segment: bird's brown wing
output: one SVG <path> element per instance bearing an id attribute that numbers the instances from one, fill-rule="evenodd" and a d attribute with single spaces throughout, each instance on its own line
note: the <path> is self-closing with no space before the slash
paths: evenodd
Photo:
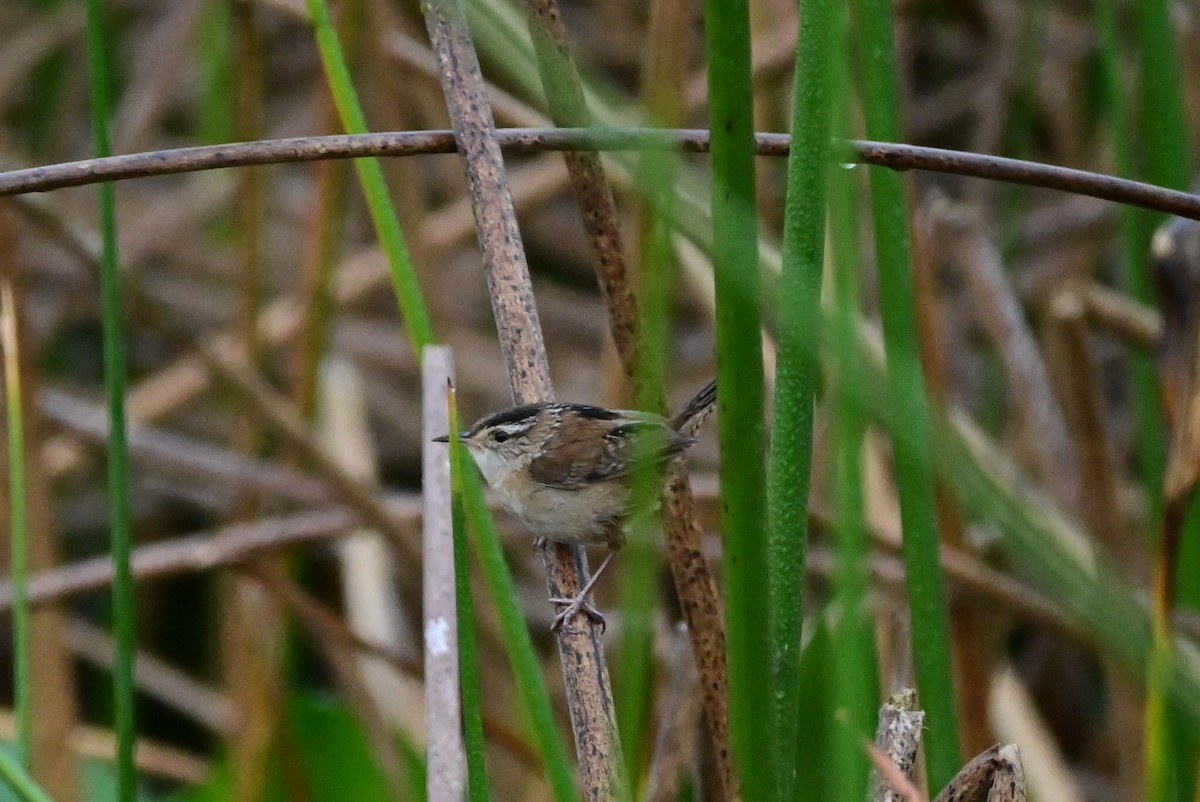
<path id="1" fill-rule="evenodd" d="M 598 482 L 623 476 L 631 472 L 640 464 L 661 465 L 680 453 L 694 442 L 693 438 L 672 430 L 657 418 L 638 421 L 626 421 L 615 425 L 609 424 L 588 432 L 586 427 L 562 427 L 579 433 L 571 442 L 560 442 L 530 463 L 531 478 L 542 484 L 565 490 L 576 490 Z"/>

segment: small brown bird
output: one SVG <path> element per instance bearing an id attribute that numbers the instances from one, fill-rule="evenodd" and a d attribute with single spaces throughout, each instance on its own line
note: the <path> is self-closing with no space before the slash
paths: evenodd
<path id="1" fill-rule="evenodd" d="M 502 502 L 540 538 L 577 545 L 607 544 L 613 551 L 625 544 L 623 525 L 632 513 L 633 494 L 629 480 L 636 468 L 646 465 L 661 467 L 677 457 L 695 442 L 693 434 L 716 405 L 716 380 L 702 387 L 678 414 L 669 419 L 648 412 L 609 409 L 581 404 L 553 402 L 518 406 L 484 417 L 459 437 Z M 584 600 L 613 557 L 611 552 L 575 599 L 552 598 L 550 602 L 565 605 L 554 621 L 554 630 L 581 608 L 602 623 L 604 618 Z M 446 443 L 447 436 L 435 439 Z"/>

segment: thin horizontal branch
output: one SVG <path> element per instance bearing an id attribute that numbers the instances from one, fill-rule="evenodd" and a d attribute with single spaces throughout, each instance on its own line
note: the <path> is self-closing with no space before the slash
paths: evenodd
<path id="1" fill-rule="evenodd" d="M 0 197 L 110 181 L 230 167 L 374 156 L 402 156 L 455 153 L 457 149 L 452 132 L 434 130 L 278 139 L 149 152 L 0 172 Z M 902 170 L 916 169 L 1024 184 L 1090 196 L 1200 220 L 1200 196 L 1121 178 L 1063 167 L 982 154 L 884 142 L 849 140 L 834 148 L 838 159 L 846 163 L 862 163 Z M 627 151 L 675 147 L 690 152 L 708 152 L 709 132 L 695 129 L 513 129 L 496 130 L 497 142 L 507 153 L 530 153 L 548 151 Z M 761 132 L 756 135 L 759 156 L 786 157 L 790 146 L 790 135 Z"/>
<path id="2" fill-rule="evenodd" d="M 258 522 L 231 526 L 212 532 L 204 532 L 136 549 L 132 567 L 134 579 L 141 580 L 201 572 L 217 566 L 239 562 L 262 552 L 339 537 L 359 525 L 359 520 L 347 506 L 281 516 Z M 105 555 L 77 562 L 39 573 L 31 579 L 29 587 L 30 600 L 34 604 L 75 594 L 108 587 L 112 580 L 113 568 L 111 557 Z M 409 512 L 414 520 L 419 514 L 419 501 L 412 499 L 388 508 L 394 513 Z M 11 606 L 12 592 L 11 583 L 3 582 L 0 586 L 0 610 L 7 610 Z"/>

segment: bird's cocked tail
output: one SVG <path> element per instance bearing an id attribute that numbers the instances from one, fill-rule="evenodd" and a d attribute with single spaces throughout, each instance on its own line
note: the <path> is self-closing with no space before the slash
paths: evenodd
<path id="1" fill-rule="evenodd" d="M 688 402 L 669 422 L 670 426 L 678 432 L 691 436 L 696 432 L 715 407 L 717 382 L 713 379 L 699 390 Z"/>

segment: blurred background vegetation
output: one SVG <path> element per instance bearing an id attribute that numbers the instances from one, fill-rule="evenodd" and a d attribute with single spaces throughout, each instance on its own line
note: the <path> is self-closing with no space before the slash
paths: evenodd
<path id="1" fill-rule="evenodd" d="M 324 161 L 122 181 L 115 191 L 133 472 L 128 497 L 135 545 L 138 792 L 144 800 L 424 799 L 421 591 L 421 371 L 353 165 Z M 934 424 L 938 524 L 950 619 L 960 761 L 999 741 L 1019 744 L 1033 797 L 1058 800 L 1196 800 L 1200 707 L 1200 516 L 1177 509 L 1162 487 L 1169 454 L 1193 454 L 1180 421 L 1197 389 L 1192 372 L 1200 235 L 1192 225 L 1085 197 L 945 175 L 905 173 L 921 355 Z M 94 186 L 0 200 L 0 272 L 16 298 L 25 451 L 23 473 L 34 606 L 27 648 L 32 696 L 22 705 L 33 775 L 55 800 L 113 799 L 113 631 L 100 278 L 102 219 Z M 905 142 L 1054 163 L 1186 189 L 1200 129 L 1200 5 L 1194 0 L 899 0 L 894 5 L 896 97 Z M 848 377 L 872 349 L 856 343 L 859 312 L 869 339 L 890 286 L 878 280 L 866 168 L 844 163 L 829 173 L 830 249 L 826 291 L 855 322 L 831 337 L 815 412 L 795 793 L 803 799 L 862 799 L 867 775 L 826 750 L 851 727 L 830 696 L 849 660 L 865 679 L 850 719 L 916 679 L 901 552 L 901 519 L 886 397 Z M 344 131 L 302 0 L 170 3 L 115 0 L 105 6 L 113 153 Z M 719 799 L 691 655 L 659 540 L 614 566 L 599 588 L 628 771 L 639 799 Z M 455 352 L 459 411 L 468 420 L 511 403 L 460 157 L 440 154 L 380 161 L 436 333 Z M 561 154 L 506 159 L 558 398 L 630 404 Z M 571 0 L 562 11 L 600 122 L 640 121 L 644 107 L 684 128 L 709 126 L 703 6 L 677 0 Z M 94 156 L 84 7 L 57 0 L 0 0 L 0 170 Z M 446 129 L 450 119 L 417 3 L 341 0 L 332 15 L 370 131 Z M 490 790 L 494 799 L 552 799 L 493 606 L 477 577 L 475 616 Z M 660 370 L 673 409 L 716 372 L 712 268 L 702 236 L 679 237 L 648 263 L 670 266 Z M 542 126 L 546 113 L 518 12 L 495 0 L 470 0 L 472 22 L 498 126 Z M 754 129 L 791 130 L 798 16 L 795 0 L 750 0 Z M 541 567 L 520 524 L 501 512 L 495 518 L 565 743 L 570 734 Z M 860 46 L 848 36 L 829 61 L 832 131 L 861 138 L 870 130 Z M 688 456 L 707 556 L 719 573 L 722 547 L 717 435 L 711 426 Z M 784 235 L 787 160 L 758 158 L 755 191 L 760 253 L 768 266 Z M 611 172 L 630 256 L 648 251 L 642 201 L 658 192 L 623 163 Z M 394 539 L 366 529 L 344 503 L 347 475 L 393 503 Z M 861 557 L 869 574 L 865 648 L 843 648 L 855 592 L 845 561 Z M 709 156 L 685 156 L 677 190 L 684 196 L 711 173 Z M 648 610 L 648 650 L 621 653 L 623 626 Z M 1174 599 L 1152 601 L 1164 559 L 1176 564 Z M 3 699 L 15 703 L 20 683 L 1 660 Z M 1178 668 L 1155 673 L 1173 637 Z M 0 735 L 15 739 L 18 716 L 3 712 Z M 1181 542 L 1162 550 L 1163 515 Z"/>

